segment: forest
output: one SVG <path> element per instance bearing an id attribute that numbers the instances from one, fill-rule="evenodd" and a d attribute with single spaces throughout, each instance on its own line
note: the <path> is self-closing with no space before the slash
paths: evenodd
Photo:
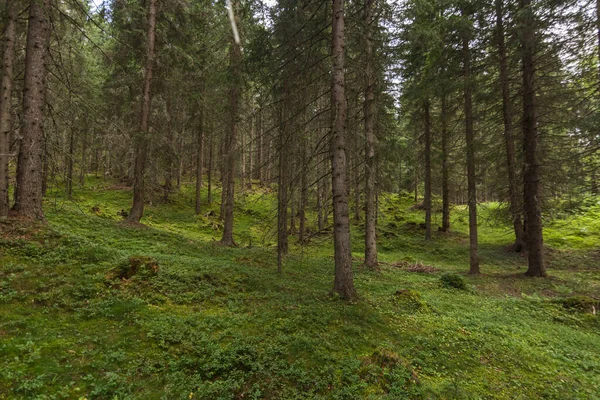
<path id="1" fill-rule="evenodd" d="M 600 147 L 600 0 L 4 0 L 0 5 L 1 72 L 0 99 L 0 399 L 600 399 Z"/>

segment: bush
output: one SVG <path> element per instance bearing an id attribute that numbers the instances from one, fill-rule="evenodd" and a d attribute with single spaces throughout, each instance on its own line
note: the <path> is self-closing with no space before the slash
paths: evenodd
<path id="1" fill-rule="evenodd" d="M 457 274 L 453 273 L 445 273 L 440 277 L 442 287 L 449 289 L 468 290 L 467 285 L 463 277 Z"/>

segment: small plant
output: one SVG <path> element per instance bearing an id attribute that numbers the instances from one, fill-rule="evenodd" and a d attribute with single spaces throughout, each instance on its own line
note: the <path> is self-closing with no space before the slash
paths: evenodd
<path id="1" fill-rule="evenodd" d="M 556 302 L 562 305 L 565 309 L 578 312 L 587 312 L 595 314 L 599 306 L 599 301 L 593 298 L 585 296 L 574 296 L 556 300 Z"/>
<path id="2" fill-rule="evenodd" d="M 440 277 L 442 287 L 449 289 L 468 290 L 467 285 L 463 277 L 457 274 L 453 273 L 445 273 Z"/>
<path id="3" fill-rule="evenodd" d="M 407 311 L 427 311 L 430 309 L 429 306 L 425 300 L 423 300 L 420 293 L 411 289 L 397 290 L 394 295 L 394 303 L 401 308 Z"/>

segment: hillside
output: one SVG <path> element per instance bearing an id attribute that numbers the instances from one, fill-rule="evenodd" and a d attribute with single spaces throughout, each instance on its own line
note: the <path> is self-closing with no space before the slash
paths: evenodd
<path id="1" fill-rule="evenodd" d="M 169 203 L 149 206 L 141 226 L 123 224 L 118 213 L 129 206 L 131 191 L 112 182 L 90 177 L 86 189 L 77 192 L 72 202 L 52 192 L 45 203 L 47 226 L 0 221 L 0 399 L 88 398 L 97 399 L 359 398 L 404 398 L 587 399 L 600 398 L 600 321 L 592 312 L 600 297 L 600 266 L 598 205 L 545 223 L 549 278 L 525 278 L 526 258 L 504 251 L 511 238 L 511 228 L 497 221 L 498 204 L 480 206 L 480 252 L 483 276 L 468 277 L 468 242 L 465 209 L 454 208 L 451 234 L 436 233 L 430 244 L 423 241 L 422 211 L 413 211 L 410 198 L 382 195 L 379 220 L 380 272 L 361 269 L 362 241 L 357 225 L 353 227 L 355 282 L 361 299 L 351 304 L 328 295 L 333 279 L 332 242 L 329 234 L 314 235 L 306 246 L 293 245 L 281 275 L 277 273 L 273 228 L 276 196 L 258 188 L 245 194 L 236 205 L 235 235 L 239 248 L 219 247 L 220 222 L 209 211 L 218 212 L 218 205 L 203 205 L 206 216 L 194 216 L 192 188 L 187 186 Z"/>

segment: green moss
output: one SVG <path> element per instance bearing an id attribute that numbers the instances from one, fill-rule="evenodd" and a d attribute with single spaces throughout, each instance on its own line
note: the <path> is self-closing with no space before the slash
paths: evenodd
<path id="1" fill-rule="evenodd" d="M 455 273 L 445 273 L 440 276 L 441 286 L 447 289 L 451 289 L 466 290 L 468 289 L 467 284 L 462 276 Z"/>
<path id="2" fill-rule="evenodd" d="M 330 235 L 315 236 L 306 246 L 298 246 L 292 238 L 282 274 L 277 273 L 272 226 L 275 195 L 266 189 L 250 191 L 236 203 L 235 236 L 241 247 L 227 249 L 216 244 L 221 232 L 211 226 L 217 220 L 207 212 L 218 211 L 218 204 L 203 204 L 203 216 L 194 216 L 194 187 L 187 186 L 168 203 L 149 206 L 143 221 L 147 229 L 123 226 L 118 211 L 129 208 L 131 192 L 106 179 L 87 177 L 88 187 L 77 192 L 75 202 L 48 201 L 45 208 L 50 227 L 32 231 L 24 226 L 0 237 L 0 398 L 196 398 L 382 399 L 461 398 L 520 399 L 539 398 L 596 398 L 600 382 L 600 345 L 597 316 L 576 312 L 547 300 L 565 296 L 593 298 L 600 290 L 598 253 L 585 242 L 572 250 L 568 242 L 549 253 L 549 279 L 524 278 L 526 259 L 504 250 L 511 241 L 510 225 L 490 217 L 500 205 L 484 205 L 480 211 L 480 249 L 482 277 L 459 275 L 476 293 L 440 288 L 440 273 L 463 274 L 468 256 L 467 217 L 464 207 L 453 207 L 452 233 L 434 232 L 432 241 L 424 242 L 423 211 L 413 210 L 410 196 L 381 195 L 380 225 L 390 237 L 379 236 L 381 272 L 355 269 L 355 283 L 361 299 L 353 305 L 327 297 L 333 281 L 332 241 Z M 352 230 L 355 267 L 363 255 L 362 232 L 356 225 Z M 108 278 L 117 267 L 132 268 L 132 254 L 139 272 L 125 279 Z M 403 262 L 432 267 L 426 275 L 398 267 Z M 575 213 L 565 218 L 578 218 L 594 239 L 593 223 Z M 149 265 L 159 265 L 158 274 L 139 275 Z M 550 237 L 559 230 L 559 219 L 547 227 Z M 307 221 L 315 221 L 311 210 Z M 434 224 L 442 221 L 434 214 Z"/>

